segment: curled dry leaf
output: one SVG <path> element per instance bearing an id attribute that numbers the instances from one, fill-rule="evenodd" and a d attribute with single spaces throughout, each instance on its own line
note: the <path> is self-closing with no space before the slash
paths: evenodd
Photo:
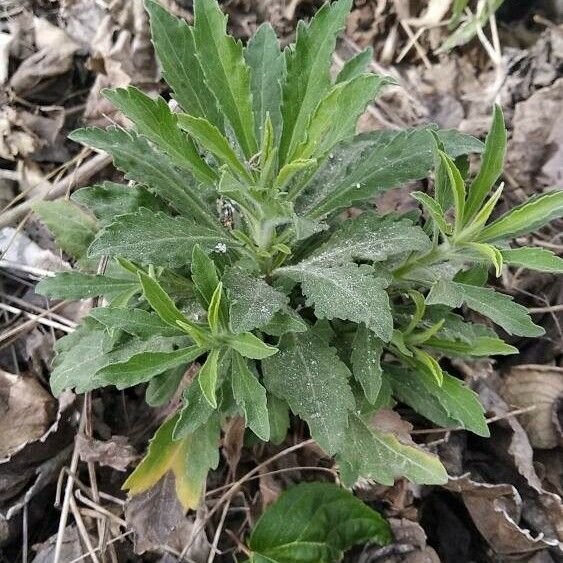
<path id="1" fill-rule="evenodd" d="M 20 450 L 28 443 L 39 439 L 47 430 L 56 416 L 56 400 L 33 378 L 9 373 L 5 371 L 0 371 L 0 458 L 8 458 L 15 452 Z"/>
<path id="2" fill-rule="evenodd" d="M 535 407 L 533 411 L 522 414 L 519 418 L 520 422 L 526 431 L 532 446 L 537 448 L 548 449 L 557 447 L 561 442 L 561 433 L 556 424 L 559 402 L 563 396 L 563 368 L 541 365 L 520 365 L 512 368 L 504 381 L 502 389 L 502 396 L 510 404 L 518 408 Z"/>
<path id="3" fill-rule="evenodd" d="M 125 436 L 116 435 L 105 441 L 96 440 L 81 434 L 77 436 L 77 446 L 81 459 L 86 462 L 94 462 L 103 466 L 107 466 L 120 471 L 125 471 L 127 467 L 139 458 L 133 446 L 129 443 L 129 439 Z"/>
<path id="4" fill-rule="evenodd" d="M 507 484 L 493 484 L 479 483 L 466 476 L 451 478 L 446 487 L 450 490 L 461 494 L 462 499 L 476 526 L 480 532 L 497 554 L 512 556 L 520 556 L 550 547 L 555 547 L 560 544 L 557 540 L 544 538 L 542 533 L 534 537 L 530 531 L 520 526 L 520 522 L 522 514 L 522 499 L 514 486 Z"/>
<path id="5" fill-rule="evenodd" d="M 157 484 L 148 490 L 133 497 L 128 500 L 125 509 L 125 516 L 128 526 L 135 533 L 135 553 L 141 554 L 148 550 L 166 546 L 180 552 L 191 537 L 195 525 L 199 530 L 197 536 L 186 554 L 187 558 L 196 561 L 205 561 L 209 550 L 209 545 L 203 529 L 197 519 L 188 519 L 185 515 L 181 504 L 176 495 L 174 474 L 169 471 L 160 480 Z"/>

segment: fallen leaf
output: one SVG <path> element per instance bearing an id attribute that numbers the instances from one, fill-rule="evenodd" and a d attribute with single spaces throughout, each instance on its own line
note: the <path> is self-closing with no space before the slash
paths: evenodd
<path id="1" fill-rule="evenodd" d="M 126 436 L 113 435 L 109 440 L 103 441 L 99 440 L 80 434 L 77 437 L 77 446 L 80 457 L 83 461 L 97 463 L 103 466 L 107 466 L 120 471 L 125 471 L 127 467 L 140 458 Z"/>

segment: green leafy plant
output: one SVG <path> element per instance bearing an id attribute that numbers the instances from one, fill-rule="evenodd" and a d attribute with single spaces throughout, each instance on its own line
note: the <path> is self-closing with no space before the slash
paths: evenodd
<path id="1" fill-rule="evenodd" d="M 513 354 L 518 350 L 499 339 L 489 324 L 467 322 L 456 310 L 467 308 L 497 324 L 508 334 L 535 338 L 543 333 L 523 306 L 485 284 L 490 268 L 499 276 L 505 264 L 551 272 L 563 272 L 563 261 L 544 248 L 510 248 L 509 240 L 536 229 L 563 214 L 563 192 L 554 190 L 533 198 L 496 219 L 491 219 L 503 186 L 493 189 L 502 172 L 506 135 L 501 109 L 495 108 L 492 126 L 485 144 L 468 135 L 432 127 L 356 134 L 356 120 L 389 79 L 367 72 L 365 53 L 353 59 L 334 77 L 330 74 L 331 55 L 351 5 L 351 0 L 325 4 L 308 24 L 300 22 L 295 43 L 282 51 L 270 25 L 263 25 L 245 47 L 226 34 L 226 18 L 214 0 L 196 0 L 193 28 L 148 0 L 153 42 L 167 82 L 182 111 L 174 112 L 163 98 L 152 99 L 133 87 L 103 92 L 133 124 L 133 128 L 80 129 L 70 138 L 109 153 L 130 184 L 105 183 L 78 190 L 69 201 L 41 204 L 36 208 L 63 248 L 77 260 L 78 269 L 43 280 L 37 290 L 54 298 L 73 299 L 103 296 L 103 305 L 93 309 L 74 333 L 59 340 L 50 383 L 55 395 L 70 387 L 81 393 L 112 384 L 121 389 L 145 383 L 147 403 L 162 406 L 176 393 L 188 366 L 197 361 L 202 366 L 183 391 L 183 406 L 158 429 L 144 458 L 124 485 L 132 495 L 148 489 L 168 471 L 174 471 L 177 493 L 186 507 L 197 506 L 209 470 L 218 467 L 220 430 L 227 419 L 241 415 L 254 439 L 282 443 L 290 423 L 290 412 L 304 420 L 318 445 L 337 462 L 343 484 L 352 485 L 360 475 L 388 485 L 401 476 L 420 483 L 442 483 L 447 476 L 437 457 L 371 423 L 374 412 L 403 402 L 436 425 L 462 427 L 483 437 L 490 433 L 476 395 L 445 368 L 444 358 Z M 406 182 L 425 178 L 435 168 L 433 193 L 414 192 L 423 213 L 381 214 L 374 210 L 373 197 Z M 476 178 L 468 178 L 468 153 L 483 153 Z M 104 273 L 94 273 L 101 258 L 111 258 Z M 353 219 L 340 213 L 354 205 Z"/>
<path id="2" fill-rule="evenodd" d="M 391 533 L 389 525 L 380 515 L 344 489 L 332 484 L 331 483 L 303 483 L 289 488 L 265 511 L 252 531 L 248 543 L 250 562 L 293 563 L 297 561 L 304 563 L 327 563 L 342 560 L 344 551 L 356 544 L 371 541 L 385 545 L 391 541 Z"/>

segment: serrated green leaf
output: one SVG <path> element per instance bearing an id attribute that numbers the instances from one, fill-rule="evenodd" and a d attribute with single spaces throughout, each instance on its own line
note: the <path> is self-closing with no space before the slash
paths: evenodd
<path id="1" fill-rule="evenodd" d="M 187 321 L 186 317 L 180 312 L 172 300 L 157 281 L 140 271 L 138 274 L 142 289 L 145 298 L 152 308 L 164 322 L 174 327 L 178 326 L 178 321 Z"/>
<path id="2" fill-rule="evenodd" d="M 249 332 L 245 332 L 228 338 L 228 346 L 239 352 L 243 356 L 252 359 L 263 359 L 271 356 L 277 353 L 278 349 L 263 342 L 260 338 Z"/>
<path id="3" fill-rule="evenodd" d="M 297 336 L 287 335 L 282 338 L 278 354 L 262 362 L 265 385 L 271 393 L 287 401 L 292 411 L 308 423 L 312 435 L 319 444 L 329 455 L 338 451 L 346 437 L 347 412 L 355 406 L 354 398 L 348 384 L 349 370 L 339 359 L 334 349 L 330 347 L 317 336 L 309 332 Z"/>
<path id="4" fill-rule="evenodd" d="M 273 505 L 268 508 L 258 521 L 251 534 L 249 543 L 251 562 L 292 563 L 328 563 L 341 560 L 345 550 L 356 544 L 370 541 L 385 545 L 391 541 L 390 527 L 382 517 L 346 490 L 330 483 L 301 483 L 283 492 Z"/>
<path id="5" fill-rule="evenodd" d="M 246 157 L 249 158 L 257 152 L 257 146 L 254 129 L 254 120 L 250 84 L 250 70 L 244 60 L 242 44 L 226 33 L 227 16 L 222 13 L 219 6 L 215 0 L 195 0 L 194 5 L 195 22 L 193 29 L 199 60 L 203 70 L 207 84 L 215 96 L 224 115 L 228 120 Z"/>
<path id="6" fill-rule="evenodd" d="M 247 182 L 253 182 L 253 179 L 245 166 L 239 159 L 227 140 L 218 128 L 205 119 L 196 117 L 186 114 L 178 114 L 178 125 L 189 133 L 203 147 L 214 155 L 220 162 L 225 164 L 236 174 Z"/>
<path id="7" fill-rule="evenodd" d="M 300 333 L 305 332 L 309 329 L 309 325 L 301 317 L 297 312 L 289 308 L 283 308 L 275 313 L 267 324 L 261 327 L 261 330 L 268 335 L 279 337 L 291 332 L 295 332 Z"/>
<path id="8" fill-rule="evenodd" d="M 150 16 L 150 22 L 152 41 L 158 58 L 161 64 L 163 77 L 174 92 L 174 97 L 185 111 L 193 116 L 205 118 L 222 130 L 223 120 L 218 110 L 215 98 L 206 84 L 201 66 L 196 50 L 192 27 L 188 26 L 185 20 L 174 16 L 153 0 L 145 0 L 145 6 Z"/>
<path id="9" fill-rule="evenodd" d="M 507 239 L 535 231 L 553 220 L 563 216 L 563 190 L 559 190 L 542 194 L 529 199 L 522 204 L 514 208 L 498 219 L 484 228 L 478 237 L 478 241 L 487 242 L 502 239 Z"/>
<path id="10" fill-rule="evenodd" d="M 357 415 L 351 413 L 349 423 L 343 447 L 337 456 L 337 460 L 340 466 L 342 482 L 351 487 L 359 476 L 372 479 L 385 485 L 393 485 L 396 478 L 405 477 L 415 483 L 432 484 L 442 484 L 448 481 L 447 473 L 438 458 L 413 445 L 402 444 L 393 434 L 383 433 L 370 427 Z"/>
<path id="11" fill-rule="evenodd" d="M 232 381 L 232 385 L 233 395 L 237 403 L 242 409 L 245 415 L 246 424 L 262 441 L 268 441 L 270 436 L 270 428 L 267 404 L 266 390 L 264 388 L 249 368 L 245 359 L 240 354 L 235 353 L 233 358 Z"/>
<path id="12" fill-rule="evenodd" d="M 321 264 L 311 263 L 306 260 L 297 264 L 278 269 L 277 273 L 301 282 L 302 290 L 307 299 L 307 305 L 314 306 L 317 318 L 324 319 L 338 318 L 364 324 L 386 343 L 392 338 L 393 323 L 388 296 L 384 290 L 389 284 L 388 277 L 378 277 L 370 267 L 350 263 L 340 266 L 326 267 Z"/>
<path id="13" fill-rule="evenodd" d="M 95 219 L 70 201 L 63 199 L 53 201 L 41 201 L 33 204 L 33 208 L 47 227 L 54 237 L 57 244 L 61 249 L 74 258 L 79 259 L 86 255 L 87 250 L 97 231 L 97 227 Z"/>
<path id="14" fill-rule="evenodd" d="M 302 20 L 298 25 L 295 45 L 285 51 L 287 74 L 282 91 L 282 105 L 283 129 L 280 145 L 280 161 L 282 165 L 289 161 L 288 157 L 305 138 L 307 125 L 319 101 L 328 91 L 331 85 L 330 69 L 331 57 L 336 41 L 336 37 L 344 27 L 345 21 L 351 7 L 351 0 L 339 0 L 331 5 L 327 3 L 318 11 L 307 26 Z"/>
<path id="15" fill-rule="evenodd" d="M 117 217 L 115 221 L 100 232 L 90 247 L 89 255 L 93 257 L 105 256 L 121 256 L 140 263 L 171 268 L 176 268 L 190 263 L 193 246 L 197 244 L 209 253 L 219 245 L 225 245 L 229 248 L 241 246 L 226 231 L 220 232 L 198 225 L 191 220 L 183 217 L 172 217 L 161 212 L 155 213 L 143 208 L 137 212 Z"/>
<path id="16" fill-rule="evenodd" d="M 68 137 L 73 140 L 107 152 L 113 157 L 115 167 L 125 173 L 125 177 L 152 188 L 156 194 L 168 201 L 174 208 L 203 225 L 218 230 L 219 226 L 211 209 L 202 199 L 199 194 L 199 190 L 195 183 L 177 170 L 167 156 L 159 152 L 142 137 L 133 131 L 112 126 L 106 129 L 92 128 L 80 129 L 72 132 Z"/>
<path id="17" fill-rule="evenodd" d="M 475 216 L 487 195 L 498 179 L 502 172 L 506 150 L 506 130 L 502 111 L 499 105 L 495 105 L 494 110 L 492 124 L 489 132 L 486 137 L 484 154 L 483 152 L 479 173 L 473 181 L 469 188 L 467 201 L 464 213 L 464 223 L 466 224 Z"/>
<path id="18" fill-rule="evenodd" d="M 99 275 L 87 274 L 76 271 L 61 272 L 52 277 L 47 277 L 40 281 L 35 288 L 36 293 L 60 299 L 83 299 L 90 298 L 102 295 L 109 297 L 115 296 L 127 291 L 139 289 L 139 285 L 137 280 L 128 278 L 115 278 L 104 275 Z"/>
<path id="19" fill-rule="evenodd" d="M 296 210 L 310 218 L 320 218 L 336 210 L 350 206 L 354 203 L 374 197 L 392 187 L 397 186 L 409 181 L 424 178 L 433 165 L 434 143 L 433 138 L 428 129 L 414 129 L 402 131 L 385 130 L 359 135 L 336 148 L 312 179 L 306 189 L 297 201 Z"/>
<path id="20" fill-rule="evenodd" d="M 461 156 L 473 153 L 481 154 L 484 149 L 484 143 L 475 137 L 474 136 L 463 133 L 456 129 L 441 129 L 439 130 L 435 130 L 434 132 L 444 152 L 451 157 L 455 159 Z"/>
<path id="21" fill-rule="evenodd" d="M 393 394 L 401 401 L 411 406 L 414 410 L 438 425 L 446 427 L 455 426 L 460 426 L 480 436 L 488 437 L 490 434 L 484 414 L 484 410 L 476 394 L 459 380 L 444 372 L 442 384 L 438 385 L 437 381 L 426 371 L 411 371 L 406 369 L 385 367 L 384 370 L 388 377 L 393 389 Z"/>
<path id="22" fill-rule="evenodd" d="M 178 126 L 178 116 L 169 107 L 165 100 L 159 96 L 154 100 L 133 86 L 102 91 L 103 95 L 128 118 L 133 122 L 138 133 L 146 137 L 159 149 L 166 153 L 175 165 L 192 173 L 199 181 L 210 184 L 218 180 L 218 175 L 201 157 L 194 143 L 181 132 Z"/>
<path id="23" fill-rule="evenodd" d="M 136 212 L 142 207 L 155 211 L 164 210 L 165 206 L 163 201 L 152 194 L 142 186 L 129 186 L 107 181 L 102 183 L 79 189 L 72 194 L 71 199 L 77 203 L 89 209 L 100 221 L 103 227 L 110 223 L 119 215 Z"/>
<path id="24" fill-rule="evenodd" d="M 543 272 L 558 273 L 563 273 L 563 259 L 556 255 L 551 251 L 543 248 L 529 247 L 518 248 L 500 251 L 506 264 L 522 267 L 529 269 Z"/>
<path id="25" fill-rule="evenodd" d="M 103 307 L 99 307 L 91 310 L 89 316 L 109 329 L 121 330 L 135 336 L 142 338 L 147 338 L 153 335 L 170 336 L 180 336 L 184 334 L 182 330 L 178 327 L 173 327 L 161 320 L 159 316 L 141 309 L 129 308 Z"/>
<path id="26" fill-rule="evenodd" d="M 340 265 L 355 259 L 366 261 L 382 261 L 394 255 L 414 251 L 419 251 L 423 252 L 430 249 L 432 243 L 421 228 L 413 225 L 409 220 L 393 220 L 387 217 L 383 217 L 371 212 L 365 212 L 355 218 L 342 222 L 326 243 L 321 245 L 305 262 L 326 266 L 331 265 Z"/>
<path id="27" fill-rule="evenodd" d="M 267 284 L 264 280 L 250 276 L 240 269 L 236 268 L 231 268 L 224 274 L 222 279 L 229 296 L 230 304 L 229 316 L 231 330 L 236 334 L 262 327 L 268 323 L 276 312 L 286 305 L 288 299 L 284 294 Z"/>
<path id="28" fill-rule="evenodd" d="M 263 136 L 262 128 L 268 114 L 277 139 L 281 133 L 282 122 L 281 113 L 281 85 L 285 72 L 285 60 L 274 30 L 269 23 L 263 23 L 249 40 L 244 51 L 244 57 L 251 71 L 251 84 L 252 98 L 257 139 L 261 140 Z"/>
<path id="29" fill-rule="evenodd" d="M 144 383 L 163 372 L 181 365 L 186 365 L 194 361 L 206 351 L 197 345 L 193 345 L 188 347 L 168 352 L 142 352 L 131 357 L 124 362 L 114 363 L 103 368 L 96 375 L 96 379 L 115 386 L 119 389 L 124 389 L 142 383 Z"/>
<path id="30" fill-rule="evenodd" d="M 213 409 L 217 409 L 216 389 L 218 378 L 218 365 L 220 353 L 220 349 L 213 349 L 209 353 L 205 362 L 200 369 L 198 376 L 198 381 L 203 394 L 208 403 Z"/>
<path id="31" fill-rule="evenodd" d="M 368 402 L 373 403 L 376 401 L 382 382 L 382 371 L 380 362 L 383 351 L 383 343 L 371 331 L 366 328 L 364 324 L 359 324 L 352 345 L 351 363 L 353 368 L 352 371 L 354 377 L 361 385 Z"/>
<path id="32" fill-rule="evenodd" d="M 427 304 L 443 304 L 455 308 L 459 307 L 464 303 L 470 308 L 489 318 L 504 329 L 507 333 L 521 336 L 534 337 L 544 335 L 544 329 L 533 323 L 525 307 L 513 302 L 511 297 L 489 288 L 480 287 L 448 281 L 440 281 L 433 286 L 426 300 Z"/>
<path id="33" fill-rule="evenodd" d="M 322 157 L 336 144 L 354 135 L 357 121 L 365 109 L 368 103 L 374 99 L 380 89 L 389 82 L 386 78 L 372 74 L 364 74 L 336 85 L 319 103 L 315 110 L 307 127 L 306 139 L 287 155 L 289 163 L 295 159 L 305 159 L 313 157 Z"/>
<path id="34" fill-rule="evenodd" d="M 179 413 L 178 419 L 174 427 L 173 436 L 173 440 L 179 440 L 193 433 L 199 428 L 205 424 L 214 411 L 203 394 L 199 381 L 197 379 L 192 381 L 184 393 L 183 400 L 183 405 Z"/>
<path id="35" fill-rule="evenodd" d="M 335 82 L 337 84 L 347 81 L 367 71 L 368 65 L 372 62 L 373 56 L 373 48 L 370 46 L 357 54 L 346 61 L 337 76 Z"/>

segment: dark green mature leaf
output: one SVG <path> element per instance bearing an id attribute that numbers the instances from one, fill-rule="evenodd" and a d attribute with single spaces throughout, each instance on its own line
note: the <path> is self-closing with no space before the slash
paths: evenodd
<path id="1" fill-rule="evenodd" d="M 69 135 L 70 139 L 107 152 L 113 157 L 115 166 L 124 173 L 126 178 L 148 186 L 157 194 L 169 202 L 174 208 L 203 225 L 219 230 L 219 226 L 212 211 L 199 195 L 199 190 L 194 181 L 188 178 L 177 170 L 170 159 L 150 145 L 148 141 L 133 131 L 125 131 L 124 129 L 112 126 L 104 130 L 97 128 L 88 128 L 76 130 Z"/>
<path id="2" fill-rule="evenodd" d="M 329 319 L 338 318 L 364 324 L 386 343 L 391 339 L 393 324 L 388 295 L 383 289 L 389 285 L 388 277 L 379 277 L 369 266 L 350 263 L 339 266 L 329 267 L 306 260 L 294 265 L 277 269 L 278 273 L 301 282 L 302 290 L 307 298 L 307 305 L 314 305 L 316 317 Z"/>
<path id="3" fill-rule="evenodd" d="M 384 130 L 360 135 L 336 148 L 333 153 L 313 178 L 305 193 L 300 197 L 296 204 L 298 212 L 312 218 L 320 218 L 334 211 L 375 196 L 390 188 L 411 180 L 420 179 L 426 176 L 433 163 L 434 140 L 427 128 L 401 131 Z"/>
<path id="4" fill-rule="evenodd" d="M 264 562 L 279 563 L 330 563 L 341 559 L 345 550 L 356 544 L 374 541 L 380 544 L 388 544 L 391 540 L 390 527 L 382 517 L 346 490 L 330 483 L 301 483 L 285 491 L 264 513 L 255 526 L 249 539 L 250 561 L 256 563 Z"/>
<path id="5" fill-rule="evenodd" d="M 159 316 L 141 309 L 108 307 L 99 307 L 94 309 L 90 312 L 90 316 L 107 328 L 111 329 L 122 330 L 134 336 L 142 338 L 147 338 L 153 335 L 170 336 L 180 336 L 186 334 L 178 327 L 173 327 L 161 320 Z"/>
<path id="6" fill-rule="evenodd" d="M 486 138 L 485 147 L 479 172 L 469 188 L 466 206 L 464 213 L 464 223 L 466 223 L 474 217 L 489 192 L 502 173 L 506 148 L 506 130 L 503 115 L 500 106 L 495 105 L 492 124 L 491 128 Z"/>
<path id="7" fill-rule="evenodd" d="M 103 227 L 112 222 L 116 216 L 137 211 L 142 207 L 155 211 L 162 210 L 166 207 L 163 201 L 155 196 L 142 186 L 129 186 L 107 181 L 100 184 L 82 188 L 72 194 L 71 199 L 81 205 L 89 209 L 100 221 Z"/>
<path id="8" fill-rule="evenodd" d="M 267 113 L 270 117 L 276 138 L 281 134 L 282 121 L 281 112 L 281 85 L 285 72 L 285 60 L 274 30 L 269 23 L 263 23 L 250 39 L 244 51 L 245 60 L 251 70 L 251 84 L 256 132 L 256 139 L 261 140 L 263 136 L 263 129 Z"/>
<path id="9" fill-rule="evenodd" d="M 484 228 L 478 237 L 478 241 L 490 241 L 513 238 L 517 236 L 535 231 L 553 220 L 563 216 L 563 190 L 558 190 L 539 195 L 531 198 L 520 205 L 512 209 L 504 215 Z"/>
<path id="10" fill-rule="evenodd" d="M 338 451 L 346 437 L 347 415 L 349 410 L 354 408 L 355 402 L 347 381 L 350 374 L 348 368 L 339 359 L 334 349 L 330 347 L 310 331 L 299 335 L 286 335 L 281 339 L 279 354 L 261 362 L 264 372 L 264 381 L 268 390 L 288 403 L 292 411 L 308 423 L 312 435 L 329 455 Z"/>
<path id="11" fill-rule="evenodd" d="M 190 262 L 193 247 L 197 244 L 210 253 L 219 245 L 225 245 L 229 248 L 240 246 L 226 231 L 222 233 L 197 224 L 192 220 L 181 217 L 172 217 L 161 212 L 155 213 L 142 207 L 138 212 L 117 217 L 115 221 L 100 232 L 90 247 L 89 254 L 94 257 L 105 256 L 121 256 L 140 263 L 171 268 L 177 268 Z"/>
<path id="12" fill-rule="evenodd" d="M 222 279 L 229 296 L 230 306 L 229 317 L 231 330 L 236 334 L 249 331 L 266 325 L 272 318 L 274 314 L 287 304 L 288 299 L 284 294 L 267 284 L 264 280 L 250 276 L 240 269 L 231 268 L 225 273 Z"/>
<path id="13" fill-rule="evenodd" d="M 505 263 L 537 271 L 555 273 L 563 273 L 563 259 L 556 255 L 551 251 L 543 248 L 527 247 L 516 248 L 518 249 L 501 250 L 502 255 Z"/>
<path id="14" fill-rule="evenodd" d="M 368 65 L 372 62 L 373 56 L 373 48 L 370 46 L 357 54 L 346 61 L 337 76 L 335 83 L 338 84 L 349 80 L 367 71 Z"/>
<path id="15" fill-rule="evenodd" d="M 297 312 L 289 308 L 283 308 L 274 314 L 269 322 L 260 329 L 268 335 L 280 337 L 290 332 L 295 332 L 300 333 L 305 332 L 309 329 L 309 325 L 302 318 Z"/>
<path id="16" fill-rule="evenodd" d="M 416 411 L 438 425 L 446 427 L 459 426 L 471 431 L 480 436 L 488 437 L 490 433 L 484 414 L 484 410 L 480 403 L 476 394 L 459 380 L 444 372 L 441 386 L 430 374 L 422 370 L 412 371 L 407 369 L 386 367 L 385 371 L 392 386 L 394 396 L 411 407 Z"/>
<path id="17" fill-rule="evenodd" d="M 232 387 L 234 399 L 244 412 L 247 426 L 263 441 L 268 441 L 270 436 L 270 428 L 267 403 L 266 391 L 252 371 L 249 368 L 246 360 L 240 354 L 235 353 L 233 359 L 232 368 Z"/>
<path id="18" fill-rule="evenodd" d="M 115 385 L 118 389 L 122 389 L 146 382 L 163 372 L 181 365 L 186 365 L 194 361 L 206 351 L 195 344 L 189 347 L 167 352 L 142 352 L 134 355 L 123 362 L 114 363 L 103 368 L 96 374 L 96 379 L 106 383 Z"/>
<path id="19" fill-rule="evenodd" d="M 393 485 L 395 478 L 404 477 L 416 483 L 435 484 L 442 484 L 448 481 L 447 473 L 437 457 L 424 451 L 416 446 L 402 443 L 392 434 L 384 433 L 370 427 L 358 416 L 350 413 L 350 420 L 342 448 L 337 456 L 337 460 L 340 466 L 342 482 L 348 486 L 352 486 L 360 475 L 386 485 Z"/>
<path id="20" fill-rule="evenodd" d="M 163 77 L 174 92 L 174 97 L 186 112 L 197 117 L 203 117 L 222 130 L 223 120 L 218 110 L 215 98 L 206 84 L 200 62 L 197 56 L 193 32 L 184 19 L 175 17 L 153 0 L 145 0 L 145 6 L 150 15 L 151 34 L 156 53 L 161 64 Z"/>
<path id="21" fill-rule="evenodd" d="M 193 380 L 189 386 L 184 392 L 183 400 L 184 402 L 179 414 L 179 417 L 173 431 L 173 439 L 178 440 L 192 434 L 199 428 L 207 422 L 214 410 L 204 396 L 198 380 Z"/>
<path id="22" fill-rule="evenodd" d="M 382 384 L 382 371 L 380 362 L 383 351 L 383 342 L 377 338 L 372 331 L 368 330 L 364 324 L 358 325 L 352 347 L 351 362 L 353 367 L 352 372 L 355 378 L 361 385 L 367 400 L 373 404 L 376 400 Z"/>
<path id="23" fill-rule="evenodd" d="M 286 50 L 287 77 L 283 87 L 282 104 L 283 130 L 280 145 L 280 161 L 283 165 L 299 144 L 305 140 L 307 125 L 319 101 L 327 92 L 331 85 L 330 69 L 332 53 L 334 49 L 337 35 L 342 29 L 351 7 L 351 0 L 339 0 L 332 4 L 325 4 L 316 14 L 307 26 L 302 20 L 298 23 L 295 47 Z"/>
<path id="24" fill-rule="evenodd" d="M 434 285 L 426 299 L 427 304 L 443 304 L 454 308 L 459 307 L 464 303 L 471 309 L 476 311 L 487 317 L 500 326 L 508 333 L 527 337 L 541 336 L 545 332 L 543 328 L 533 323 L 525 307 L 516 303 L 507 295 L 497 292 L 490 288 L 479 287 L 450 281 L 440 281 Z"/>
<path id="25" fill-rule="evenodd" d="M 196 0 L 194 6 L 195 23 L 193 30 L 199 60 L 203 70 L 207 84 L 214 94 L 223 113 L 230 123 L 245 156 L 249 158 L 258 151 L 254 128 L 254 118 L 250 85 L 250 70 L 244 60 L 242 44 L 226 33 L 227 16 L 222 13 L 218 4 L 213 0 Z"/>
<path id="26" fill-rule="evenodd" d="M 86 255 L 87 250 L 97 231 L 96 220 L 76 205 L 65 199 L 60 199 L 55 201 L 41 201 L 34 204 L 33 208 L 53 235 L 58 246 L 73 258 L 79 259 Z"/>
<path id="27" fill-rule="evenodd" d="M 435 133 L 439 142 L 442 146 L 445 153 L 455 159 L 461 156 L 473 153 L 482 153 L 484 149 L 485 144 L 474 136 L 462 133 L 456 129 L 443 129 L 435 131 Z"/>
<path id="28" fill-rule="evenodd" d="M 145 394 L 145 399 L 148 405 L 152 407 L 157 407 L 162 406 L 169 402 L 173 397 L 179 386 L 186 371 L 184 365 L 168 370 L 152 378 L 148 383 Z"/>
<path id="29" fill-rule="evenodd" d="M 319 103 L 308 124 L 306 139 L 288 155 L 288 161 L 290 162 L 296 159 L 305 159 L 313 157 L 322 157 L 336 144 L 354 135 L 357 121 L 369 102 L 373 100 L 382 86 L 389 82 L 386 78 L 372 74 L 363 74 L 350 80 L 336 85 Z"/>
<path id="30" fill-rule="evenodd" d="M 420 227 L 412 225 L 410 220 L 394 220 L 387 217 L 383 217 L 371 212 L 365 212 L 356 218 L 342 222 L 338 228 L 327 242 L 321 246 L 308 258 L 306 262 L 325 266 L 332 265 L 339 265 L 355 259 L 367 261 L 382 261 L 394 255 L 414 251 L 425 251 L 431 247 L 431 241 Z"/>
<path id="31" fill-rule="evenodd" d="M 139 287 L 138 281 L 130 278 L 115 278 L 104 275 L 99 275 L 87 274 L 75 271 L 57 273 L 54 277 L 44 278 L 35 288 L 36 293 L 59 299 L 83 299 L 95 297 L 102 295 L 109 297 L 115 296 L 129 290 L 133 290 Z"/>
<path id="32" fill-rule="evenodd" d="M 169 107 L 165 100 L 160 96 L 155 99 L 151 98 L 133 86 L 126 88 L 119 88 L 112 90 L 104 90 L 102 94 L 127 117 L 133 122 L 139 134 L 143 135 L 169 156 L 175 165 L 191 172 L 200 182 L 212 183 L 218 179 L 218 174 L 202 159 L 193 141 L 185 136 L 178 127 L 177 115 Z"/>

